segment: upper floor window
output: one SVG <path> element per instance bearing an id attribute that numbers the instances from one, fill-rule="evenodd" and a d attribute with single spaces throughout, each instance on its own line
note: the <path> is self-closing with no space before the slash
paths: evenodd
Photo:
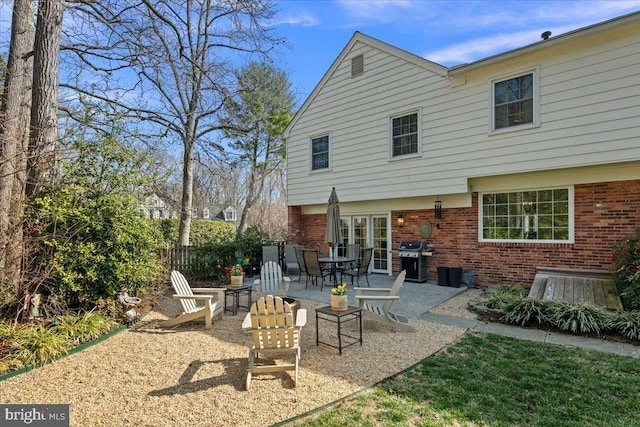
<path id="1" fill-rule="evenodd" d="M 407 115 L 391 118 L 392 153 L 392 157 L 418 153 L 419 128 L 418 125 L 418 113 L 413 113 Z"/>
<path id="2" fill-rule="evenodd" d="M 573 208 L 573 193 L 572 188 L 551 189 L 482 194 L 480 198 L 480 216 L 481 240 L 520 241 L 546 241 L 567 243 L 573 240 L 572 228 Z"/>
<path id="3" fill-rule="evenodd" d="M 517 126 L 528 124 L 533 124 L 536 122 L 535 111 L 535 101 L 536 91 L 534 73 L 532 72 L 527 74 L 518 76 L 503 80 L 493 82 L 493 130 L 497 130 Z"/>
<path id="4" fill-rule="evenodd" d="M 311 139 L 311 169 L 312 171 L 324 169 L 329 169 L 329 135 L 323 135 L 325 136 L 316 137 Z"/>

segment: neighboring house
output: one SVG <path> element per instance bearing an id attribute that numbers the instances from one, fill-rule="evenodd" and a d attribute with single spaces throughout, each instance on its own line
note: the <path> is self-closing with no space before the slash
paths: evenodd
<path id="1" fill-rule="evenodd" d="M 427 259 L 429 281 L 436 281 L 436 266 L 462 267 L 474 271 L 481 286 L 497 283 L 532 284 L 536 266 L 605 270 L 610 267 L 612 246 L 640 225 L 640 11 L 468 64 L 447 68 L 356 32 L 285 130 L 288 158 L 288 185 L 289 243 L 329 251 L 324 239 L 327 201 L 332 187 L 337 188 L 346 242 L 375 247 L 372 271 L 396 275 L 402 262 L 394 251 L 402 241 L 425 241 L 433 245 L 437 253 Z M 441 219 L 434 218 L 437 205 L 441 206 Z"/>
<path id="2" fill-rule="evenodd" d="M 179 218 L 178 211 L 172 207 L 171 203 L 154 193 L 141 202 L 138 207 L 139 211 L 143 212 L 148 219 L 175 219 Z M 192 211 L 192 218 L 197 219 L 221 221 L 229 222 L 238 225 L 237 209 L 233 206 L 229 206 L 225 208 L 219 205 L 206 205 L 199 208 L 194 207 Z"/>
<path id="3" fill-rule="evenodd" d="M 144 213 L 145 217 L 149 219 L 173 219 L 178 218 L 177 212 L 170 203 L 154 193 L 143 200 L 138 206 L 138 210 Z"/>
<path id="4" fill-rule="evenodd" d="M 237 208 L 234 206 L 229 206 L 225 207 L 218 205 L 213 205 L 203 209 L 203 219 L 208 219 L 227 222 L 235 224 L 237 227 L 239 220 L 237 213 Z"/>

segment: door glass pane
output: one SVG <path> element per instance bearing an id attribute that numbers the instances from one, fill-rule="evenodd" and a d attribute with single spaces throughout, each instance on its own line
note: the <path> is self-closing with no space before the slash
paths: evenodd
<path id="1" fill-rule="evenodd" d="M 373 231 L 373 254 L 372 258 L 373 268 L 374 271 L 383 270 L 386 272 L 388 268 L 388 243 L 387 220 L 386 216 L 372 217 Z"/>
<path id="2" fill-rule="evenodd" d="M 362 248 L 368 247 L 367 242 L 367 217 L 353 217 L 353 244 L 360 244 Z"/>
<path id="3" fill-rule="evenodd" d="M 338 249 L 338 256 L 346 256 L 346 248 L 349 242 L 349 229 L 350 217 L 340 217 L 340 223 L 343 235 L 343 240 L 341 244 Z"/>

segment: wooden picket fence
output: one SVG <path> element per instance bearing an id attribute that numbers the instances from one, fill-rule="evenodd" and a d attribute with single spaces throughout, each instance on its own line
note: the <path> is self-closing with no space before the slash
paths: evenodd
<path id="1" fill-rule="evenodd" d="M 161 257 L 167 265 L 170 270 L 177 270 L 188 276 L 202 276 L 211 271 L 211 266 L 205 265 L 204 261 L 205 257 L 202 251 L 207 250 L 204 246 L 184 246 L 177 245 L 173 246 L 168 246 L 162 250 Z M 284 248 L 285 242 L 277 242 L 278 251 L 282 259 L 284 255 Z M 252 260 L 253 265 L 259 267 L 262 259 Z"/>

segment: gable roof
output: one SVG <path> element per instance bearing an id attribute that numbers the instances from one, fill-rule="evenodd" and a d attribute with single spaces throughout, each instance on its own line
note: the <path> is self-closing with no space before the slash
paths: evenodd
<path id="1" fill-rule="evenodd" d="M 356 31 L 338 56 L 307 98 L 301 107 L 296 113 L 282 134 L 283 138 L 287 138 L 290 130 L 304 113 L 309 106 L 331 77 L 335 71 L 345 59 L 353 48 L 358 42 L 374 47 L 386 53 L 435 73 L 443 77 L 447 77 L 447 67 L 441 65 L 371 37 Z"/>
<path id="2" fill-rule="evenodd" d="M 551 47 L 622 25 L 640 21 L 640 11 L 638 11 L 572 31 L 519 48 L 487 57 L 477 61 L 448 68 L 436 63 L 356 31 L 344 48 L 300 108 L 282 133 L 282 137 L 286 139 L 289 135 L 290 130 L 297 122 L 357 42 L 361 42 L 374 47 L 380 50 L 445 77 L 452 77 L 479 68 L 533 52 Z"/>
<path id="3" fill-rule="evenodd" d="M 518 48 L 487 57 L 474 62 L 455 66 L 449 69 L 449 75 L 454 76 L 476 69 L 523 55 L 569 42 L 576 39 L 584 37 L 622 25 L 640 21 L 640 11 L 639 11 L 581 28 L 565 33 Z"/>

